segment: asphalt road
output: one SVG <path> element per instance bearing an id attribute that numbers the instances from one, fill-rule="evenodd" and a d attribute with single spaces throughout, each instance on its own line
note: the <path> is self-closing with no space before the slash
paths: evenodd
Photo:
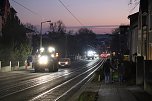
<path id="1" fill-rule="evenodd" d="M 54 72 L 50 73 L 47 71 L 46 71 L 42 73 L 35 73 L 33 69 L 24 71 L 16 71 L 4 73 L 0 73 L 0 101 L 65 101 L 73 94 L 84 84 L 90 79 L 94 72 L 95 71 L 99 68 L 103 61 L 101 60 L 83 60 L 81 61 L 73 62 L 69 68 L 60 68 L 58 72 Z"/>

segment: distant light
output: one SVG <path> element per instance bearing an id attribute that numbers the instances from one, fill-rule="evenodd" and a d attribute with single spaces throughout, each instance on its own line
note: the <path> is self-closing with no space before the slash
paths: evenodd
<path id="1" fill-rule="evenodd" d="M 60 56 L 58 55 L 60 54 L 56 53 L 56 57 Z"/>
<path id="2" fill-rule="evenodd" d="M 98 54 L 94 54 L 95 57 L 99 57 L 99 55 Z"/>
<path id="3" fill-rule="evenodd" d="M 95 51 L 89 50 L 87 53 L 88 56 L 93 56 L 95 53 Z"/>
<path id="4" fill-rule="evenodd" d="M 110 57 L 110 53 L 102 53 L 100 56 L 103 58 L 107 58 Z"/>
<path id="5" fill-rule="evenodd" d="M 116 54 L 116 52 L 111 53 L 113 54 L 114 57 Z"/>

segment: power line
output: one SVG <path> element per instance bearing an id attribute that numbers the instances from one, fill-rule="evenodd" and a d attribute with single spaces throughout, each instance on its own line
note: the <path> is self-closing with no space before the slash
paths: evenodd
<path id="1" fill-rule="evenodd" d="M 65 28 L 79 28 L 83 27 L 88 28 L 116 28 L 120 26 L 121 25 L 94 25 L 92 26 L 68 26 Z"/>
<path id="2" fill-rule="evenodd" d="M 30 9 L 19 3 L 14 0 L 11 0 L 14 2 L 27 10 L 36 15 L 37 15 L 42 18 L 39 14 L 35 12 Z"/>
<path id="3" fill-rule="evenodd" d="M 139 2 L 129 11 L 131 12 L 141 3 Z"/>
<path id="4" fill-rule="evenodd" d="M 79 22 L 79 24 L 83 26 L 83 25 L 77 17 L 71 12 L 61 0 L 58 0 L 67 11 Z"/>

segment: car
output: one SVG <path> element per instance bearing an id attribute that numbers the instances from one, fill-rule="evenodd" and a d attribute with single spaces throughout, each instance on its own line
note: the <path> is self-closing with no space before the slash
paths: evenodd
<path id="1" fill-rule="evenodd" d="M 88 50 L 90 51 L 87 51 L 86 57 L 89 61 L 91 58 L 92 60 L 95 58 L 95 54 L 96 52 L 92 50 Z"/>
<path id="2" fill-rule="evenodd" d="M 58 65 L 61 67 L 70 67 L 71 63 L 71 59 L 69 58 L 60 58 L 58 61 Z"/>

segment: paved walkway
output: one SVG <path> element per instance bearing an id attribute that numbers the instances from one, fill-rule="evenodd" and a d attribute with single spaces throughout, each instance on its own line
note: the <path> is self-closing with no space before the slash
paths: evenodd
<path id="1" fill-rule="evenodd" d="M 106 84 L 102 83 L 100 88 L 98 94 L 99 95 L 97 101 L 152 101 L 151 96 L 152 98 L 152 96 L 143 91 L 140 87 L 136 86 L 129 86 L 121 84 L 121 85 L 118 83 L 110 84 Z"/>

